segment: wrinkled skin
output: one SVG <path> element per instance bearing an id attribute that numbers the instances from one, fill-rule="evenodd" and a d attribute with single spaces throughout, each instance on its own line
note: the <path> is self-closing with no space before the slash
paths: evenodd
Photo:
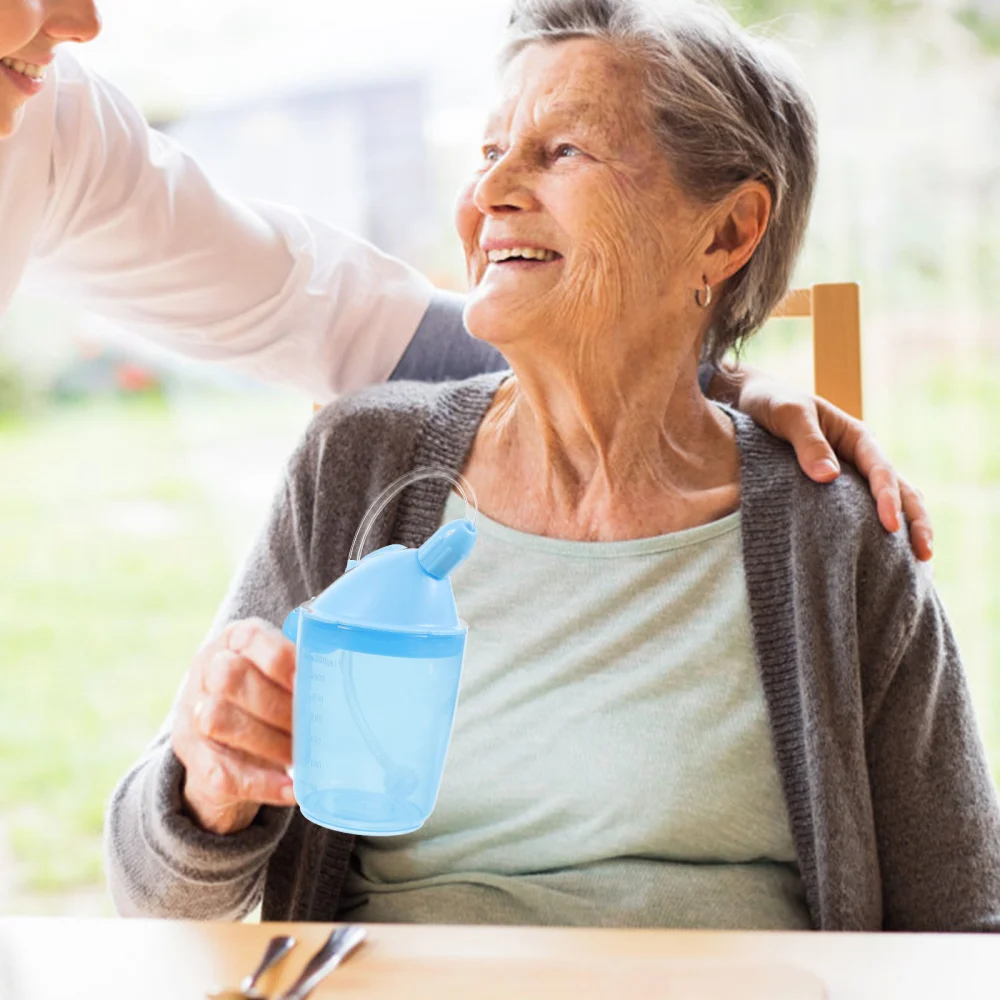
<path id="1" fill-rule="evenodd" d="M 621 357 L 623 349 L 651 353 L 650 327 L 672 334 L 685 310 L 687 287 L 702 278 L 693 251 L 710 214 L 681 195 L 666 160 L 634 107 L 629 114 L 613 100 L 594 102 L 592 94 L 609 95 L 639 86 L 633 71 L 598 42 L 580 41 L 554 46 L 530 46 L 518 55 L 505 74 L 500 102 L 487 127 L 480 172 L 459 200 L 456 222 L 466 253 L 470 292 L 465 317 L 470 330 L 510 354 L 522 341 L 561 360 L 575 352 Z M 479 242 L 514 233 L 527 242 L 561 252 L 563 261 L 527 274 L 489 265 Z"/>

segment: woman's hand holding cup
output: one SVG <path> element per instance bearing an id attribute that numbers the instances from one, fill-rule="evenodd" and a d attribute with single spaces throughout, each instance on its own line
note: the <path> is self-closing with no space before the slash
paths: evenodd
<path id="1" fill-rule="evenodd" d="M 286 806 L 294 803 L 291 780 L 286 771 L 292 760 L 292 694 L 295 665 L 295 647 L 277 628 L 259 618 L 234 622 L 196 654 L 189 670 L 171 733 L 173 750 L 186 769 L 183 793 L 187 809 L 202 828 L 217 834 L 234 833 L 250 825 L 262 804 Z"/>

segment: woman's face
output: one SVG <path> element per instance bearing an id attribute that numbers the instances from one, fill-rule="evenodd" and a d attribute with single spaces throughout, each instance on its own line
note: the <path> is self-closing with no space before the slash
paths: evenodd
<path id="1" fill-rule="evenodd" d="M 521 338 L 531 338 L 533 351 L 546 341 L 557 348 L 589 333 L 633 336 L 655 324 L 662 328 L 689 306 L 692 290 L 701 286 L 697 252 L 706 232 L 706 210 L 683 195 L 642 113 L 639 71 L 606 43 L 581 38 L 554 44 L 531 44 L 519 53 L 502 74 L 500 102 L 487 123 L 481 165 L 473 181 L 459 196 L 456 223 L 466 254 L 470 292 L 465 318 L 471 333 L 506 350 Z M 533 259 L 506 256 L 513 249 L 528 250 Z"/>
<path id="2" fill-rule="evenodd" d="M 25 104 L 43 88 L 46 67 L 53 61 L 55 45 L 64 41 L 87 41 L 95 37 L 100 29 L 100 20 L 93 0 L 0 0 L 0 140 L 12 134 L 17 129 Z"/>

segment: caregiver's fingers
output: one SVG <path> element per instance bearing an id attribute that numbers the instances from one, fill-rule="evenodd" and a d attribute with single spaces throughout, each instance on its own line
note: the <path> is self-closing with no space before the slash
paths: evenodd
<path id="1" fill-rule="evenodd" d="M 901 478 L 899 482 L 903 512 L 909 525 L 911 546 L 920 561 L 929 561 L 933 556 L 933 548 L 934 532 L 922 493 Z"/>
<path id="2" fill-rule="evenodd" d="M 778 383 L 768 377 L 754 372 L 746 377 L 740 397 L 739 407 L 756 422 L 774 435 L 791 444 L 795 451 L 797 460 L 806 475 L 818 482 L 824 483 L 836 478 L 841 470 L 819 419 L 815 401 L 812 397 L 787 391 Z"/>
<path id="3" fill-rule="evenodd" d="M 243 656 L 254 663 L 258 669 L 275 683 L 288 691 L 292 691 L 295 668 L 295 647 L 276 627 L 261 619 L 245 619 L 231 624 L 225 629 L 226 648 Z"/>
<path id="4" fill-rule="evenodd" d="M 817 405 L 824 431 L 835 446 L 840 457 L 854 465 L 868 480 L 870 489 L 876 500 L 879 518 L 886 530 L 894 532 L 899 529 L 904 514 L 909 526 L 910 545 L 919 560 L 926 561 L 932 559 L 934 531 L 921 492 L 900 477 L 866 425 L 845 413 L 825 400 L 818 398 Z"/>
<path id="5" fill-rule="evenodd" d="M 280 730 L 260 721 L 226 699 L 216 695 L 206 694 L 195 702 L 192 711 L 193 728 L 199 737 L 233 750 L 247 754 L 279 767 L 292 764 L 292 741 L 290 732 Z"/>
<path id="6" fill-rule="evenodd" d="M 816 481 L 823 483 L 831 481 L 839 475 L 840 469 L 835 453 L 821 426 L 814 401 L 810 398 L 773 400 L 770 407 L 770 419 L 773 425 L 772 432 L 790 443 L 795 451 L 797 460 L 804 473 Z"/>
<path id="7" fill-rule="evenodd" d="M 839 474 L 839 464 L 819 418 L 815 399 L 805 394 L 790 391 L 765 373 L 749 367 L 739 369 L 738 407 L 759 425 L 792 445 L 799 463 L 806 475 L 819 482 L 829 482 Z"/>
<path id="8" fill-rule="evenodd" d="M 887 531 L 894 532 L 900 528 L 902 521 L 902 504 L 898 477 L 893 466 L 878 444 L 874 436 L 863 423 L 851 417 L 822 399 L 819 404 L 823 428 L 836 448 L 840 458 L 852 464 L 868 482 L 870 492 L 875 500 L 880 521 Z"/>
<path id="9" fill-rule="evenodd" d="M 209 657 L 204 669 L 202 685 L 205 692 L 225 699 L 262 722 L 279 730 L 290 733 L 292 728 L 292 693 L 269 679 L 249 658 L 226 648 L 215 650 Z"/>

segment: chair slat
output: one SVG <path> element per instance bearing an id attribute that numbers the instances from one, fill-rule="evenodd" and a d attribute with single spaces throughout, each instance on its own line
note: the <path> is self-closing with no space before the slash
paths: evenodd
<path id="1" fill-rule="evenodd" d="M 814 377 L 815 392 L 859 419 L 863 419 L 863 392 L 859 289 L 857 283 L 815 284 L 812 289 L 813 319 Z"/>
<path id="2" fill-rule="evenodd" d="M 772 318 L 787 318 L 810 317 L 812 313 L 812 290 L 808 287 L 789 291 L 772 313 Z"/>

